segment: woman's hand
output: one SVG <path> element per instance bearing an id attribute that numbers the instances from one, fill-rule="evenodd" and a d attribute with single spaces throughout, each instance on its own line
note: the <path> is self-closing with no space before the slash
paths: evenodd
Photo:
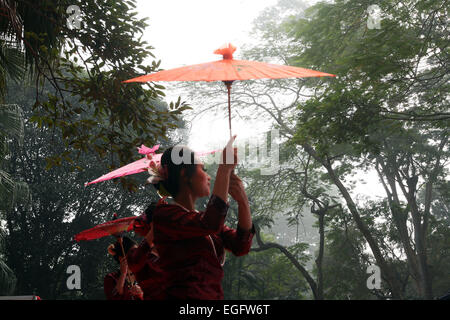
<path id="1" fill-rule="evenodd" d="M 123 257 L 119 257 L 120 267 L 120 276 L 116 284 L 115 289 L 114 289 L 117 294 L 122 295 L 124 291 L 124 287 L 126 276 L 127 276 L 128 268 L 127 262 L 125 258 Z"/>
<path id="2" fill-rule="evenodd" d="M 248 200 L 242 180 L 233 172 L 231 172 L 230 176 L 229 191 L 228 191 L 232 198 L 239 204 L 244 204 L 248 203 Z"/>
<path id="3" fill-rule="evenodd" d="M 236 138 L 236 135 L 231 138 L 230 139 L 225 147 L 222 152 L 222 160 L 219 167 L 225 168 L 231 172 L 236 166 L 238 162 L 237 152 L 237 148 L 233 148 L 232 144 Z"/>
<path id="4" fill-rule="evenodd" d="M 252 226 L 252 220 L 247 196 L 244 187 L 242 180 L 233 172 L 231 172 L 230 176 L 229 193 L 234 200 L 238 203 L 238 226 L 243 230 L 247 231 L 251 230 Z"/>
<path id="5" fill-rule="evenodd" d="M 141 288 L 138 284 L 134 284 L 131 288 L 130 291 L 131 295 L 132 295 L 137 298 L 141 300 L 143 300 L 143 292 Z"/>
<path id="6" fill-rule="evenodd" d="M 233 170 L 237 164 L 237 149 L 232 147 L 232 145 L 236 137 L 237 136 L 233 136 L 228 142 L 225 148 L 222 153 L 222 159 L 217 171 L 214 187 L 212 194 L 220 198 L 227 203 L 229 189 L 230 175 Z M 228 159 L 232 157 L 234 159 Z"/>

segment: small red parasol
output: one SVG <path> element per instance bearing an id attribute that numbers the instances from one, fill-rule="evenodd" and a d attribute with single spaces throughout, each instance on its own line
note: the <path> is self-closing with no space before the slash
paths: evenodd
<path id="1" fill-rule="evenodd" d="M 89 229 L 83 231 L 75 235 L 74 239 L 78 242 L 82 240 L 92 240 L 100 238 L 107 236 L 113 235 L 113 236 L 121 234 L 122 232 L 131 231 L 133 228 L 133 221 L 138 217 L 134 216 L 133 217 L 129 217 L 117 219 L 101 224 Z"/>

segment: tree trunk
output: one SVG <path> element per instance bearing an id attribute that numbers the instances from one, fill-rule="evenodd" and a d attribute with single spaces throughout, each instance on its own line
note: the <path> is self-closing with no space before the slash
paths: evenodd
<path id="1" fill-rule="evenodd" d="M 389 266 L 384 258 L 378 245 L 368 229 L 362 220 L 355 204 L 348 191 L 336 175 L 330 163 L 319 157 L 315 151 L 310 145 L 303 143 L 302 146 L 306 152 L 325 167 L 331 179 L 338 188 L 345 200 L 348 208 L 352 215 L 354 221 L 368 243 L 384 277 L 391 291 L 393 299 L 401 299 L 402 297 L 401 285 L 396 278 L 394 270 Z"/>
<path id="2" fill-rule="evenodd" d="M 407 200 L 410 210 L 414 227 L 414 238 L 417 255 L 416 255 L 418 263 L 418 284 L 420 296 L 426 299 L 433 299 L 432 292 L 431 281 L 427 264 L 427 257 L 425 241 L 426 234 L 422 229 L 422 215 L 418 207 L 415 195 L 416 193 L 415 186 L 410 185 L 408 191 L 401 183 L 400 186 L 403 193 Z M 396 173 L 397 179 L 401 179 L 397 171 Z M 425 216 L 425 212 L 422 214 Z"/>
<path id="3" fill-rule="evenodd" d="M 407 227 L 407 217 L 408 213 L 403 211 L 397 191 L 396 186 L 395 175 L 388 168 L 381 158 L 378 158 L 376 168 L 381 182 L 386 192 L 390 209 L 392 214 L 393 220 L 399 234 L 407 259 L 408 267 L 420 295 L 421 290 L 421 278 L 419 270 L 418 261 L 416 253 L 411 245 L 410 238 Z M 382 172 L 378 169 L 378 164 L 380 165 L 389 185 L 390 191 L 384 180 Z"/>
<path id="4" fill-rule="evenodd" d="M 319 233 L 320 237 L 319 248 L 319 252 L 318 256 L 316 260 L 316 264 L 318 272 L 317 287 L 318 300 L 322 300 L 324 299 L 323 292 L 323 274 L 322 265 L 324 250 L 325 235 L 324 234 L 324 218 L 325 212 L 323 212 L 319 214 Z"/>

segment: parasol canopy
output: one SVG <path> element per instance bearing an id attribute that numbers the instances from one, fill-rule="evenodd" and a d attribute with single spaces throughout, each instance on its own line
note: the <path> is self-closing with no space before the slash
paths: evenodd
<path id="1" fill-rule="evenodd" d="M 151 161 L 155 162 L 155 164 L 160 164 L 162 154 L 157 154 L 151 159 L 146 157 L 131 163 L 102 176 L 90 182 L 85 184 L 85 186 L 96 183 L 117 178 L 128 175 L 135 174 L 142 172 L 147 171 L 150 165 Z"/>
<path id="2" fill-rule="evenodd" d="M 74 239 L 78 242 L 84 240 L 92 240 L 112 235 L 117 235 L 127 231 L 131 231 L 133 228 L 133 222 L 137 217 L 133 215 L 132 217 L 128 217 L 112 220 L 101 224 L 89 229 L 83 231 L 75 235 Z"/>
<path id="3" fill-rule="evenodd" d="M 237 50 L 231 43 L 226 46 L 218 49 L 213 53 L 223 55 L 222 60 L 176 68 L 138 77 L 124 81 L 124 83 L 137 82 L 162 81 L 230 81 L 241 80 L 264 79 L 271 79 L 292 78 L 334 76 L 335 75 L 314 70 L 291 66 L 271 64 L 257 61 L 239 60 L 233 59 L 233 53 Z"/>
<path id="4" fill-rule="evenodd" d="M 162 71 L 147 75 L 140 76 L 135 78 L 124 81 L 124 83 L 137 82 L 176 81 L 223 81 L 227 87 L 228 93 L 228 105 L 229 121 L 230 137 L 232 136 L 231 129 L 231 121 L 230 94 L 232 82 L 238 80 L 267 79 L 297 78 L 312 77 L 322 77 L 326 76 L 335 77 L 335 75 L 314 70 L 291 66 L 273 64 L 255 61 L 241 60 L 237 60 L 233 59 L 233 54 L 237 48 L 231 44 L 228 44 L 214 51 L 215 54 L 219 54 L 223 56 L 222 60 L 187 66 Z"/>
<path id="5" fill-rule="evenodd" d="M 146 147 L 145 145 L 141 145 L 138 149 L 139 153 L 146 156 L 143 158 L 138 160 L 117 169 L 94 180 L 85 184 L 85 186 L 100 182 L 117 178 L 128 175 L 135 174 L 146 171 L 153 165 L 158 166 L 161 161 L 162 153 L 156 154 L 155 153 L 159 148 L 160 145 L 157 145 L 151 148 Z M 203 156 L 217 152 L 219 150 L 211 150 L 213 151 L 194 152 L 198 156 Z"/>

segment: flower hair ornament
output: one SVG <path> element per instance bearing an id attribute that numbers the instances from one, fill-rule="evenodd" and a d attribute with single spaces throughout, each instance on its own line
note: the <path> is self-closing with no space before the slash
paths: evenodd
<path id="1" fill-rule="evenodd" d="M 154 161 L 150 161 L 148 172 L 150 176 L 151 177 L 147 179 L 147 182 L 153 184 L 157 184 L 161 182 L 162 181 L 167 180 L 168 176 L 168 174 L 167 165 L 162 166 L 161 164 L 157 165 Z"/>
<path id="2" fill-rule="evenodd" d="M 165 189 L 161 183 L 163 181 L 167 179 L 168 173 L 167 166 L 162 167 L 159 162 L 159 161 L 155 159 L 155 154 L 161 145 L 157 145 L 151 148 L 149 148 L 142 144 L 138 149 L 139 154 L 145 155 L 145 157 L 149 162 L 147 170 L 150 176 L 147 180 L 147 183 L 154 185 L 157 191 L 161 198 L 166 197 L 170 195 Z"/>
<path id="3" fill-rule="evenodd" d="M 147 182 L 154 185 L 157 190 L 157 192 L 161 198 L 165 197 L 170 196 L 170 193 L 166 190 L 161 182 L 167 180 L 168 178 L 168 170 L 167 165 L 156 164 L 154 161 L 150 161 L 149 167 L 148 168 L 148 172 L 150 176 L 147 180 Z"/>

